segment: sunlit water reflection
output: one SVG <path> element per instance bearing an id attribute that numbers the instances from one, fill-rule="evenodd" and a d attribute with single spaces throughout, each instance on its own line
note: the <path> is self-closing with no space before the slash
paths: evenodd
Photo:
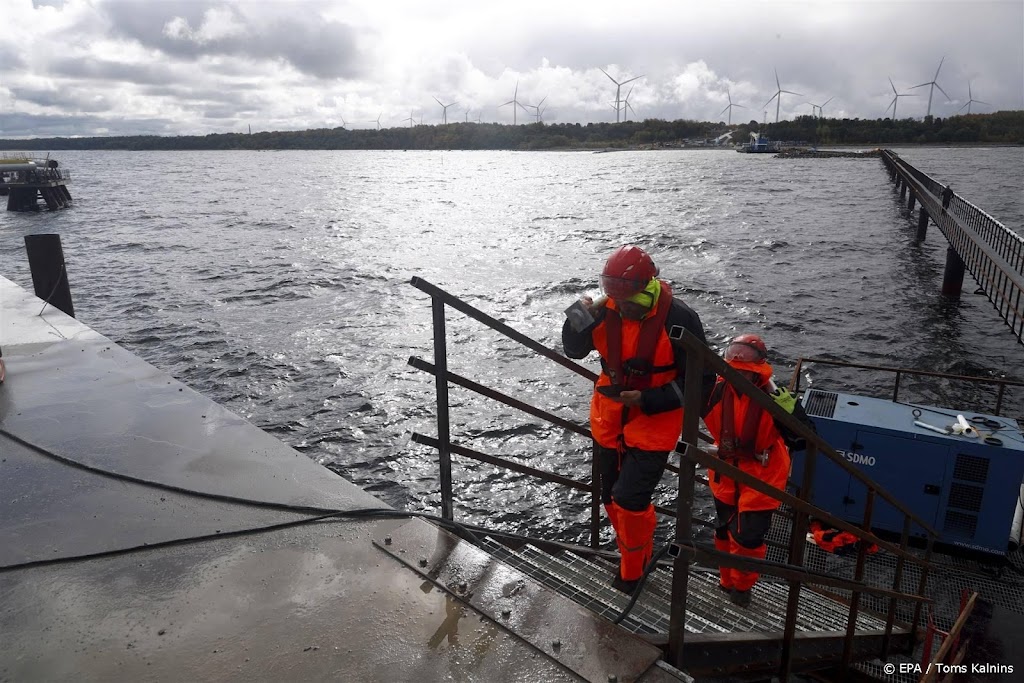
<path id="1" fill-rule="evenodd" d="M 0 274 L 31 287 L 21 236 L 36 232 L 61 233 L 79 319 L 398 508 L 438 510 L 436 452 L 409 442 L 412 431 L 435 434 L 432 377 L 407 366 L 409 355 L 432 356 L 430 300 L 408 283 L 414 275 L 435 283 L 546 345 L 558 347 L 563 310 L 581 292 L 594 289 L 603 258 L 618 244 L 634 241 L 650 251 L 676 291 L 699 312 L 714 344 L 742 330 L 764 334 L 779 378 L 788 378 L 797 357 L 824 355 L 867 363 L 1024 379 L 1024 350 L 969 278 L 959 305 L 939 299 L 946 244 L 934 226 L 924 244 L 915 243 L 916 220 L 906 217 L 879 159 L 786 160 L 716 151 L 668 151 L 601 154 L 486 152 L 84 152 L 56 154 L 74 172 L 74 209 L 36 215 L 0 214 Z M 457 314 L 448 314 L 450 369 L 570 420 L 586 422 L 588 382 Z M 459 518 L 571 540 L 583 539 L 589 514 L 584 496 L 456 457 L 456 502 Z M 465 445 L 579 479 L 589 479 L 589 445 L 582 439 L 454 387 L 451 392 L 454 437 Z M 1019 232 L 1024 222 L 1024 149 L 900 149 L 903 156 Z M 891 379 L 815 367 L 806 379 L 819 384 L 853 380 L 861 390 L 887 393 Z M 987 398 L 945 385 L 923 385 L 914 399 L 974 406 Z M 1016 392 L 1007 413 L 1024 416 L 1024 396 Z M 672 483 L 666 477 L 659 503 L 672 504 Z M 705 496 L 697 515 L 712 516 Z"/>

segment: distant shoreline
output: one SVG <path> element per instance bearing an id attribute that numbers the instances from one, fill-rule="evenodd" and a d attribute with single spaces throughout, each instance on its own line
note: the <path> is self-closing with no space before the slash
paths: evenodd
<path id="1" fill-rule="evenodd" d="M 669 151 L 736 152 L 736 146 L 658 146 L 645 144 L 619 147 L 598 148 L 578 147 L 558 147 L 539 149 L 523 149 L 501 148 L 475 149 L 458 148 L 442 149 L 390 149 L 364 148 L 342 149 L 325 147 L 321 148 L 275 148 L 253 149 L 186 148 L 182 149 L 144 148 L 70 148 L 38 146 L 31 148 L 18 148 L 8 149 L 0 146 L 0 155 L 11 154 L 58 152 L 274 152 L 302 152 L 325 151 L 350 152 L 355 151 L 424 152 L 490 152 L 499 151 L 531 153 L 536 152 L 566 152 L 600 154 L 604 153 L 648 151 L 656 152 Z M 924 148 L 1024 148 L 1024 143 L 866 143 L 862 144 L 810 145 L 793 146 L 784 149 L 810 151 L 855 151 L 870 152 L 879 149 Z M 778 152 L 765 154 L 771 157 Z"/>

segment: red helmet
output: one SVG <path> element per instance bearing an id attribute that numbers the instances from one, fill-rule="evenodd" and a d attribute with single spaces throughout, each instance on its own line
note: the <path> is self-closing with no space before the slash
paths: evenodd
<path id="1" fill-rule="evenodd" d="M 734 360 L 753 363 L 762 363 L 766 361 L 767 357 L 767 349 L 761 337 L 755 334 L 746 333 L 737 336 L 730 341 L 723 356 L 726 361 L 730 362 Z"/>
<path id="2" fill-rule="evenodd" d="M 614 299 L 625 299 L 643 290 L 646 286 L 658 273 L 658 269 L 648 254 L 642 249 L 633 245 L 625 245 L 613 252 L 606 262 L 600 278 L 602 289 L 610 297 Z"/>

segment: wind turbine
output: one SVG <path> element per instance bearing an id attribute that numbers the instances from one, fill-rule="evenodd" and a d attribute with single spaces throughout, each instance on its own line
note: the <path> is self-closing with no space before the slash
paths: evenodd
<path id="1" fill-rule="evenodd" d="M 380 119 L 382 117 L 382 113 L 378 115 L 377 119 L 373 120 L 370 121 L 372 122 L 376 121 L 377 126 L 377 130 L 381 130 Z"/>
<path id="2" fill-rule="evenodd" d="M 818 110 L 818 114 L 819 118 L 823 118 L 823 111 L 824 107 L 834 99 L 834 96 L 832 96 L 822 104 L 816 106 Z"/>
<path id="3" fill-rule="evenodd" d="M 636 114 L 633 109 L 633 105 L 630 102 L 630 97 L 633 93 L 633 85 L 630 86 L 630 91 L 626 93 L 626 96 L 623 100 L 623 121 L 630 121 L 630 112 L 634 112 L 634 117 Z"/>
<path id="4" fill-rule="evenodd" d="M 804 104 L 812 105 L 812 116 L 815 116 L 815 111 L 817 111 L 818 118 L 823 117 L 823 108 L 830 102 L 834 99 L 834 95 L 820 105 L 818 105 L 808 102 Z"/>
<path id="5" fill-rule="evenodd" d="M 348 123 L 343 116 L 339 115 L 340 119 L 341 118 L 342 125 L 345 129 L 346 128 L 348 127 Z"/>
<path id="6" fill-rule="evenodd" d="M 525 104 L 520 104 L 521 107 L 523 107 L 524 111 L 528 108 L 534 109 L 534 116 L 536 122 L 540 122 L 540 108 L 546 98 L 546 95 L 537 105 Z"/>
<path id="7" fill-rule="evenodd" d="M 513 99 L 509 101 L 498 106 L 505 106 L 511 104 L 513 105 L 513 124 L 517 126 L 517 108 L 521 106 L 517 99 L 518 87 L 518 79 L 516 83 Z"/>
<path id="8" fill-rule="evenodd" d="M 722 110 L 719 115 L 728 111 L 728 125 L 731 125 L 731 114 L 732 108 L 737 107 L 742 108 L 746 108 L 745 106 L 733 103 L 731 100 L 731 93 L 727 88 L 727 95 L 729 103 L 727 107 Z"/>
<path id="9" fill-rule="evenodd" d="M 779 117 L 781 101 L 781 94 L 785 93 L 799 96 L 803 96 L 801 94 L 781 89 L 781 87 L 776 68 L 775 74 L 777 85 L 777 92 L 763 106 L 768 106 L 773 99 L 777 101 L 776 123 L 779 123 Z"/>
<path id="10" fill-rule="evenodd" d="M 616 123 L 620 122 L 620 111 L 621 107 L 620 102 L 621 102 L 620 95 L 622 85 L 629 83 L 643 77 L 643 75 L 631 78 L 621 82 L 617 81 L 613 78 L 605 71 L 599 68 L 611 81 L 617 85 L 615 106 L 616 110 Z"/>
<path id="11" fill-rule="evenodd" d="M 407 118 L 402 120 L 403 122 L 408 121 L 409 123 L 409 127 L 412 128 L 415 120 L 412 116 L 412 112 L 410 112 L 410 117 Z"/>
<path id="12" fill-rule="evenodd" d="M 446 126 L 447 122 L 447 108 L 454 106 L 458 103 L 456 102 L 446 105 L 444 104 L 434 96 L 435 101 L 443 108 L 443 122 Z"/>
<path id="13" fill-rule="evenodd" d="M 969 116 L 971 112 L 970 107 L 971 103 L 976 103 L 985 104 L 991 107 L 991 104 L 989 103 L 977 100 L 973 100 L 973 96 L 971 92 L 971 84 L 969 80 L 969 99 L 965 105 L 958 110 L 958 113 L 965 108 L 967 109 L 967 113 Z"/>
<path id="14" fill-rule="evenodd" d="M 886 110 L 887 113 L 890 106 L 893 111 L 892 121 L 896 121 L 896 106 L 898 102 L 898 97 L 911 96 L 917 96 L 914 94 L 899 94 L 896 90 L 894 85 L 891 80 L 891 77 L 889 77 L 890 84 L 894 93 L 894 97 L 889 106 Z"/>
<path id="15" fill-rule="evenodd" d="M 911 88 L 912 89 L 927 86 L 931 86 L 929 93 L 928 109 L 926 116 L 930 116 L 933 92 L 936 87 L 947 97 L 947 101 L 950 99 L 948 94 L 938 85 L 937 80 L 938 75 L 944 60 L 944 55 L 932 81 L 920 84 Z"/>

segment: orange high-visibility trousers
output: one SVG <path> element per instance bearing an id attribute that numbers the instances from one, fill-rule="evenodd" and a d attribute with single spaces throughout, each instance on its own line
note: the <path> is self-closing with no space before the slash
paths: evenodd
<path id="1" fill-rule="evenodd" d="M 729 551 L 736 556 L 760 559 L 765 559 L 767 551 L 767 546 L 763 543 L 755 548 L 751 548 L 741 545 L 730 532 L 729 543 Z M 751 589 L 755 584 L 759 577 L 759 572 L 753 571 L 746 571 L 733 568 L 731 574 L 733 583 L 732 588 L 739 591 L 746 591 Z"/>
<path id="2" fill-rule="evenodd" d="M 657 521 L 653 505 L 649 505 L 643 510 L 638 512 L 624 509 L 613 501 L 606 507 L 611 509 L 610 516 L 621 555 L 619 574 L 622 579 L 628 581 L 640 579 L 653 554 L 653 536 Z"/>

